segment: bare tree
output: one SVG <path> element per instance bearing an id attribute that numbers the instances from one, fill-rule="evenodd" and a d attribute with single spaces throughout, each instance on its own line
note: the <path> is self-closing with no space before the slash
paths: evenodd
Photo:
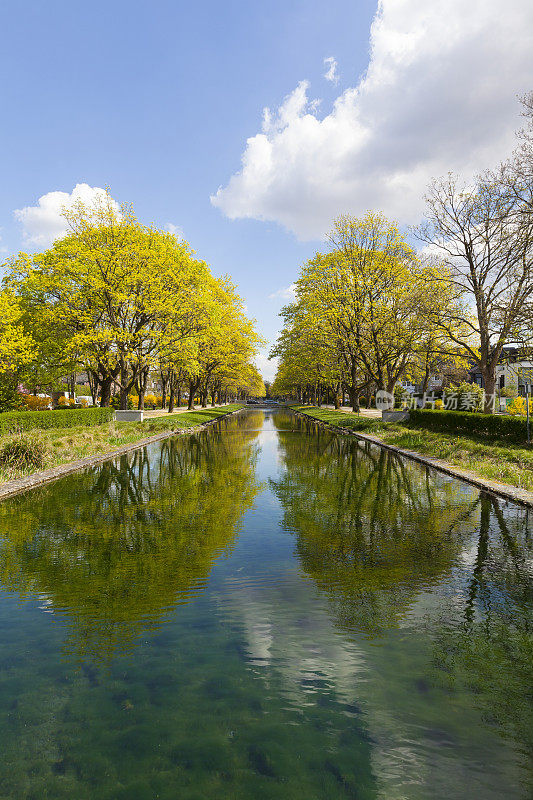
<path id="1" fill-rule="evenodd" d="M 447 268 L 449 281 L 454 290 L 461 310 L 457 311 L 455 304 L 437 322 L 481 372 L 486 393 L 485 412 L 492 413 L 496 379 L 496 368 L 505 344 L 518 340 L 524 321 L 524 314 L 533 289 L 533 208 L 527 206 L 525 191 L 514 191 L 502 175 L 487 173 L 477 179 L 473 188 L 461 187 L 453 174 L 433 182 L 426 196 L 427 208 L 426 221 L 416 231 L 419 239 L 427 244 Z"/>

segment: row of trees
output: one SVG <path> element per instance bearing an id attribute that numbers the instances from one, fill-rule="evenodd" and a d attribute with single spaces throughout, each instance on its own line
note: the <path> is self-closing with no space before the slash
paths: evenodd
<path id="1" fill-rule="evenodd" d="M 289 392 L 305 400 L 324 389 L 347 392 L 355 409 L 360 395 L 371 388 L 391 391 L 400 379 L 408 378 L 426 384 L 431 373 L 471 366 L 482 373 L 486 397 L 485 411 L 492 412 L 497 367 L 505 346 L 511 343 L 529 347 L 533 324 L 533 94 L 524 99 L 525 129 L 520 132 L 521 142 L 512 157 L 497 170 L 480 175 L 473 186 L 464 189 L 452 175 L 433 183 L 427 195 L 426 221 L 413 233 L 425 247 L 417 253 L 394 225 L 380 214 L 370 213 L 359 219 L 344 215 L 335 221 L 327 252 L 318 254 L 304 265 L 296 285 L 296 301 L 282 310 L 285 325 L 271 355 L 281 359 L 273 392 Z"/>
<path id="2" fill-rule="evenodd" d="M 229 278 L 215 279 L 206 263 L 195 258 L 190 246 L 169 233 L 140 224 L 129 207 L 118 210 L 109 196 L 90 208 L 80 203 L 64 212 L 70 232 L 46 251 L 33 255 L 22 253 L 8 260 L 0 301 L 0 373 L 4 407 L 12 403 L 21 382 L 31 390 L 53 388 L 67 376 L 86 371 L 93 395 L 105 407 L 116 392 L 120 397 L 120 408 L 126 408 L 130 392 L 137 392 L 139 408 L 143 408 L 149 378 L 156 378 L 162 385 L 163 403 L 171 412 L 186 391 L 191 407 L 197 395 L 205 406 L 209 395 L 214 405 L 230 395 L 260 394 L 264 385 L 253 361 L 261 340 Z"/>

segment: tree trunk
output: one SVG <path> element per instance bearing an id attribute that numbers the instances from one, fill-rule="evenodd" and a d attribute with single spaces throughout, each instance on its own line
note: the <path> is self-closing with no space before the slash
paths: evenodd
<path id="1" fill-rule="evenodd" d="M 188 410 L 194 410 L 194 402 L 197 389 L 199 384 L 199 380 L 195 381 L 189 381 L 189 395 Z"/>
<path id="2" fill-rule="evenodd" d="M 112 380 L 111 376 L 106 376 L 101 383 L 101 396 L 100 407 L 109 407 L 111 399 Z"/>
<path id="3" fill-rule="evenodd" d="M 496 381 L 495 370 L 488 367 L 482 372 L 483 378 L 485 395 L 484 398 L 484 413 L 489 414 L 493 414 L 495 411 L 495 399 Z"/>
<path id="4" fill-rule="evenodd" d="M 359 413 L 360 409 L 359 400 L 359 391 L 351 387 L 348 391 L 350 399 L 350 403 L 352 407 L 353 412 Z"/>
<path id="5" fill-rule="evenodd" d="M 430 373 L 429 368 L 426 368 L 423 381 L 421 387 L 421 393 L 424 395 L 427 391 L 429 381 Z"/>
<path id="6" fill-rule="evenodd" d="M 97 374 L 87 369 L 88 380 L 92 398 L 93 405 L 96 406 L 98 394 L 98 389 L 100 384 L 100 380 Z"/>
<path id="7" fill-rule="evenodd" d="M 172 413 L 174 411 L 175 395 L 175 385 L 174 381 L 171 381 L 170 388 L 170 393 L 169 402 L 168 413 Z"/>
<path id="8" fill-rule="evenodd" d="M 120 410 L 127 410 L 128 400 L 128 388 L 126 387 L 121 386 L 120 389 Z"/>
<path id="9" fill-rule="evenodd" d="M 161 409 L 165 409 L 166 407 L 167 393 L 168 379 L 164 379 L 161 375 L 162 390 Z"/>
<path id="10" fill-rule="evenodd" d="M 144 405 L 148 375 L 148 369 L 144 369 L 139 375 L 137 380 L 138 400 L 138 410 L 144 410 Z"/>

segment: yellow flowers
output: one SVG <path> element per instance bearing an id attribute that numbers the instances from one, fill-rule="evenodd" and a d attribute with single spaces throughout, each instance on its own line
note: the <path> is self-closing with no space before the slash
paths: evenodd
<path id="1" fill-rule="evenodd" d="M 526 415 L 526 398 L 520 396 L 512 399 L 512 401 L 506 405 L 506 410 L 508 414 L 515 415 Z M 530 398 L 529 405 L 529 411 L 533 416 L 533 400 Z"/>

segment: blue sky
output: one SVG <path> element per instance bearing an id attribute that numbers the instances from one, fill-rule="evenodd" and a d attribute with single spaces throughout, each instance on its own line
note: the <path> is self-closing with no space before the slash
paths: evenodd
<path id="1" fill-rule="evenodd" d="M 500 1 L 436 0 L 430 12 L 417 0 L 384 0 L 376 17 L 378 3 L 365 0 L 234 2 L 61 2 L 6 2 L 0 13 L 2 40 L 0 242 L 4 255 L 36 247 L 16 210 L 37 207 L 40 198 L 55 190 L 70 194 L 77 184 L 109 188 L 116 201 L 132 203 L 141 221 L 175 225 L 216 274 L 230 273 L 263 333 L 271 339 L 279 326 L 278 310 L 286 300 L 274 295 L 292 284 L 301 263 L 313 254 L 334 215 L 346 211 L 359 214 L 367 207 L 380 207 L 404 224 L 417 220 L 423 186 L 435 171 L 451 169 L 468 172 L 507 153 L 518 121 L 517 93 L 533 88 L 531 44 L 532 13 L 526 0 L 507 0 L 504 33 L 493 31 L 503 7 Z M 453 14 L 470 35 L 443 31 Z M 337 80 L 325 79 L 327 57 L 335 58 Z M 496 69 L 493 57 L 499 46 L 507 62 Z M 264 107 L 271 108 L 270 123 L 262 123 Z M 471 67 L 486 56 L 484 72 Z"/>

